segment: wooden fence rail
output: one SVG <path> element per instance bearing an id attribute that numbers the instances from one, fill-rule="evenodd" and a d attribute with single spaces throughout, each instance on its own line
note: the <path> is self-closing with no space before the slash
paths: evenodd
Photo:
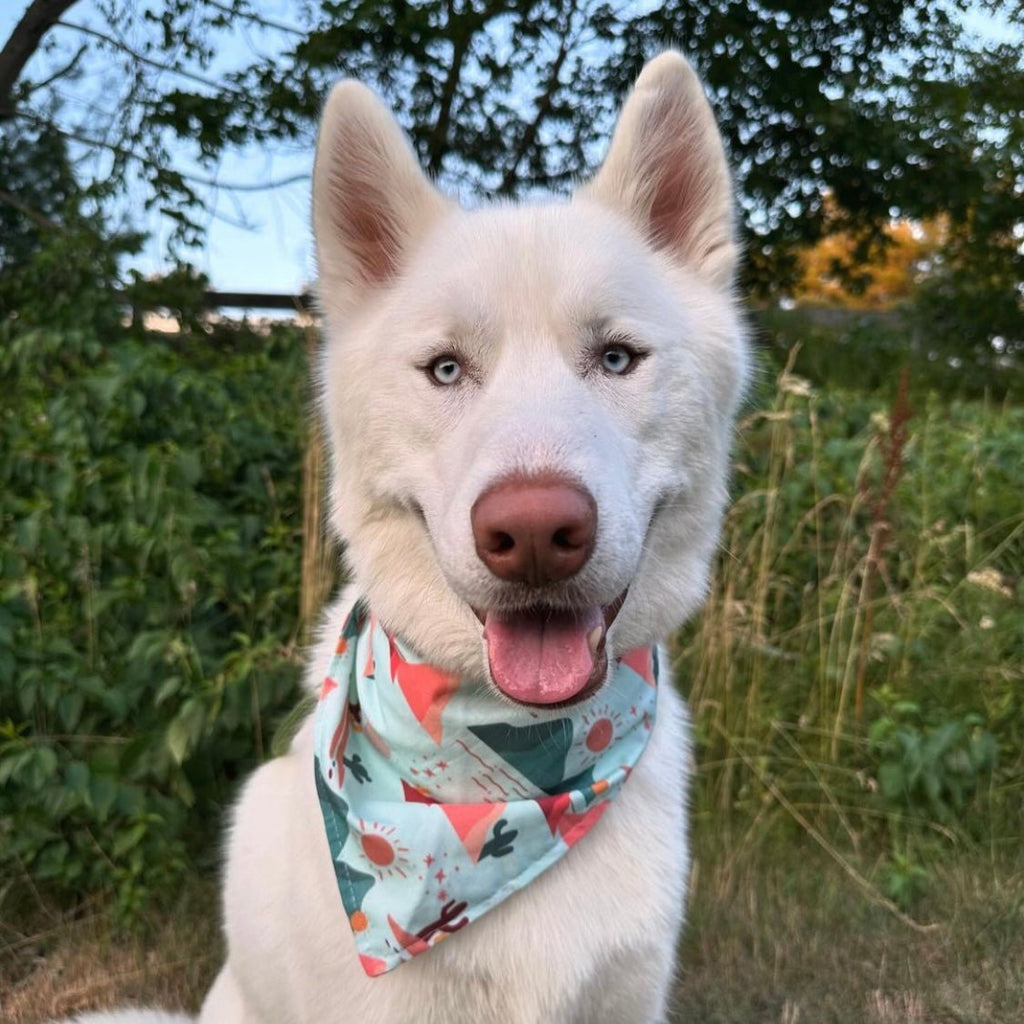
<path id="1" fill-rule="evenodd" d="M 315 313 L 315 305 L 311 293 L 305 293 L 297 295 L 275 293 L 239 292 L 208 290 L 205 294 L 207 307 L 214 308 L 263 309 L 290 310 L 299 313 L 311 315 Z"/>
<path id="2" fill-rule="evenodd" d="M 211 289 L 204 292 L 204 304 L 209 310 L 222 309 L 279 310 L 292 312 L 297 316 L 316 316 L 316 306 L 313 295 L 308 292 L 296 294 L 260 292 L 224 291 Z M 149 312 L 165 308 L 169 308 L 169 304 L 155 300 L 151 303 L 139 303 L 135 297 L 119 291 L 118 296 L 127 305 L 133 307 L 134 313 Z"/>

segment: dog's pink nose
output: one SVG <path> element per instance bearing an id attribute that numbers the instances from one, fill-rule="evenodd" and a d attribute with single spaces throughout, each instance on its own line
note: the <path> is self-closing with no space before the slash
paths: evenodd
<path id="1" fill-rule="evenodd" d="M 487 567 L 500 579 L 537 585 L 566 579 L 581 569 L 593 551 L 597 529 L 597 509 L 593 496 L 577 484 L 560 476 L 511 477 L 488 489 L 476 501 L 471 511 L 471 521 L 477 554 Z"/>

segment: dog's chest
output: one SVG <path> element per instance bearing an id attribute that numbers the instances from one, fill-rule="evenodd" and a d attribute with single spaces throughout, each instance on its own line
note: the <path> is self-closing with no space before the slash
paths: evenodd
<path id="1" fill-rule="evenodd" d="M 322 1008 L 332 1005 L 339 987 L 347 992 L 347 1005 L 360 1013 L 339 1020 L 453 1024 L 498 1020 L 510 1024 L 619 1020 L 613 1012 L 593 1014 L 636 984 L 648 998 L 669 975 L 680 924 L 688 868 L 684 814 L 687 780 L 688 737 L 682 703 L 666 686 L 650 745 L 622 792 L 592 832 L 555 865 L 507 901 L 429 951 L 380 978 L 367 978 L 359 968 L 352 938 L 328 864 L 322 864 L 306 897 L 315 905 L 323 942 L 332 952 L 328 961 L 310 961 L 302 984 L 291 988 Z M 645 1020 L 645 1015 L 627 1015 L 623 1020 Z"/>

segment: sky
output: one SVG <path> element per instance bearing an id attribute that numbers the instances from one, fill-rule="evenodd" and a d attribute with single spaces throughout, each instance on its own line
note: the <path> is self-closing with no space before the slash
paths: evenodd
<path id="1" fill-rule="evenodd" d="M 300 147 L 254 147 L 227 155 L 214 173 L 219 181 L 257 183 L 299 176 L 303 179 L 281 188 L 233 193 L 228 189 L 208 190 L 209 206 L 201 221 L 207 232 L 204 248 L 184 253 L 188 260 L 210 277 L 213 287 L 220 290 L 298 293 L 315 278 L 310 216 L 309 176 L 313 158 L 313 135 Z M 127 263 L 147 275 L 168 269 L 167 241 L 174 225 L 154 211 L 145 210 L 146 188 L 139 182 L 129 182 L 126 195 L 116 206 L 126 225 L 149 233 L 143 252 Z M 62 88 L 65 105 L 61 120 L 80 117 L 90 105 L 101 111 L 118 93 L 118 82 L 110 76 L 124 73 L 109 66 L 83 65 L 82 79 Z M 37 53 L 26 69 L 27 77 L 38 80 L 88 38 L 80 31 L 58 25 L 46 36 L 53 50 Z M 243 24 L 229 41 L 208 76 L 216 79 L 218 68 L 247 61 L 254 52 L 267 52 L 269 40 Z M 61 19 L 75 25 L 105 28 L 104 20 L 96 11 L 103 0 L 78 0 Z M 30 0 L 0 0 L 0 46 L 7 39 Z M 296 4 L 285 0 L 255 0 L 252 6 L 266 16 L 296 25 Z M 161 85 L 182 84 L 173 75 L 161 74 Z M 126 31 L 127 40 L 136 46 L 141 36 Z M 190 169 L 187 161 L 182 160 L 181 169 Z"/>
<path id="2" fill-rule="evenodd" d="M 312 135 L 299 146 L 254 147 L 225 157 L 216 173 L 219 181 L 256 183 L 298 177 L 298 181 L 277 189 L 236 192 L 225 189 L 210 192 L 210 202 L 203 222 L 207 231 L 205 247 L 185 253 L 189 260 L 208 275 L 216 290 L 298 293 L 316 277 L 310 222 L 309 174 L 312 168 L 313 142 Z M 172 225 L 158 214 L 144 209 L 146 191 L 140 183 L 130 185 L 120 207 L 124 218 L 136 228 L 150 232 L 145 249 L 128 264 L 148 275 L 168 268 L 167 241 Z M 219 63 L 225 68 L 244 61 L 256 52 L 265 52 L 277 41 L 243 24 L 231 37 L 208 76 L 216 77 Z M 87 102 L 102 106 L 104 96 L 112 95 L 110 67 L 91 71 L 67 90 L 68 111 L 84 110 Z M 45 77 L 45 68 L 84 39 L 79 30 L 59 27 L 50 34 L 57 53 L 39 55 L 27 70 L 37 78 Z M 979 11 L 967 23 L 984 38 L 1002 41 L 1022 33 Z M 298 27 L 297 5 L 289 0 L 257 0 L 252 4 L 261 14 Z M 64 19 L 75 24 L 101 26 L 96 7 L 104 0 L 80 0 L 67 11 Z M 0 0 L 0 42 L 5 41 L 29 0 Z"/>
<path id="3" fill-rule="evenodd" d="M 212 210 L 205 219 L 207 238 L 205 248 L 188 254 L 194 265 L 208 275 L 215 289 L 224 290 L 298 294 L 315 279 L 315 265 L 310 218 L 310 183 L 306 180 L 273 190 L 234 195 L 223 192 L 216 196 Z M 136 266 L 146 274 L 166 268 L 166 226 L 155 218 L 154 232 Z M 257 153 L 224 161 L 223 180 L 246 180 L 244 164 L 253 159 L 262 162 Z M 295 158 L 287 161 L 288 175 L 312 171 L 312 154 L 311 150 L 307 159 Z M 283 160 L 270 161 L 268 178 L 276 177 L 274 166 L 285 164 Z"/>
<path id="4" fill-rule="evenodd" d="M 207 275 L 216 290 L 299 294 L 313 282 L 316 271 L 310 219 L 310 177 L 312 169 L 314 141 L 311 133 L 306 144 L 295 148 L 282 144 L 269 147 L 252 146 L 241 152 L 226 154 L 216 174 L 222 182 L 263 182 L 301 178 L 279 188 L 240 192 L 223 189 L 211 192 L 205 219 L 206 237 L 204 248 L 187 252 L 188 260 Z M 146 226 L 150 232 L 144 251 L 132 264 L 146 275 L 168 270 L 167 241 L 172 225 L 154 214 Z M 224 66 L 245 62 L 254 52 L 267 52 L 267 37 L 243 25 L 224 49 Z M 294 3 L 286 0 L 254 0 L 252 7 L 267 17 L 298 26 Z M 88 9 L 94 0 L 81 0 L 72 11 Z M 217 64 L 207 74 L 216 78 Z M 270 41 L 280 44 L 279 36 Z"/>

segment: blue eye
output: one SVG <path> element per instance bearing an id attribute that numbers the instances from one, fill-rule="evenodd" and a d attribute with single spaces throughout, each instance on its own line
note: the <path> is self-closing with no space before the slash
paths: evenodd
<path id="1" fill-rule="evenodd" d="M 606 372 L 617 375 L 622 375 L 628 372 L 634 363 L 635 357 L 634 353 L 622 345 L 608 345 L 601 354 L 601 366 Z"/>
<path id="2" fill-rule="evenodd" d="M 428 369 L 433 381 L 442 386 L 449 386 L 454 384 L 461 378 L 463 371 L 462 367 L 458 360 L 451 356 L 442 356 L 432 362 Z"/>

